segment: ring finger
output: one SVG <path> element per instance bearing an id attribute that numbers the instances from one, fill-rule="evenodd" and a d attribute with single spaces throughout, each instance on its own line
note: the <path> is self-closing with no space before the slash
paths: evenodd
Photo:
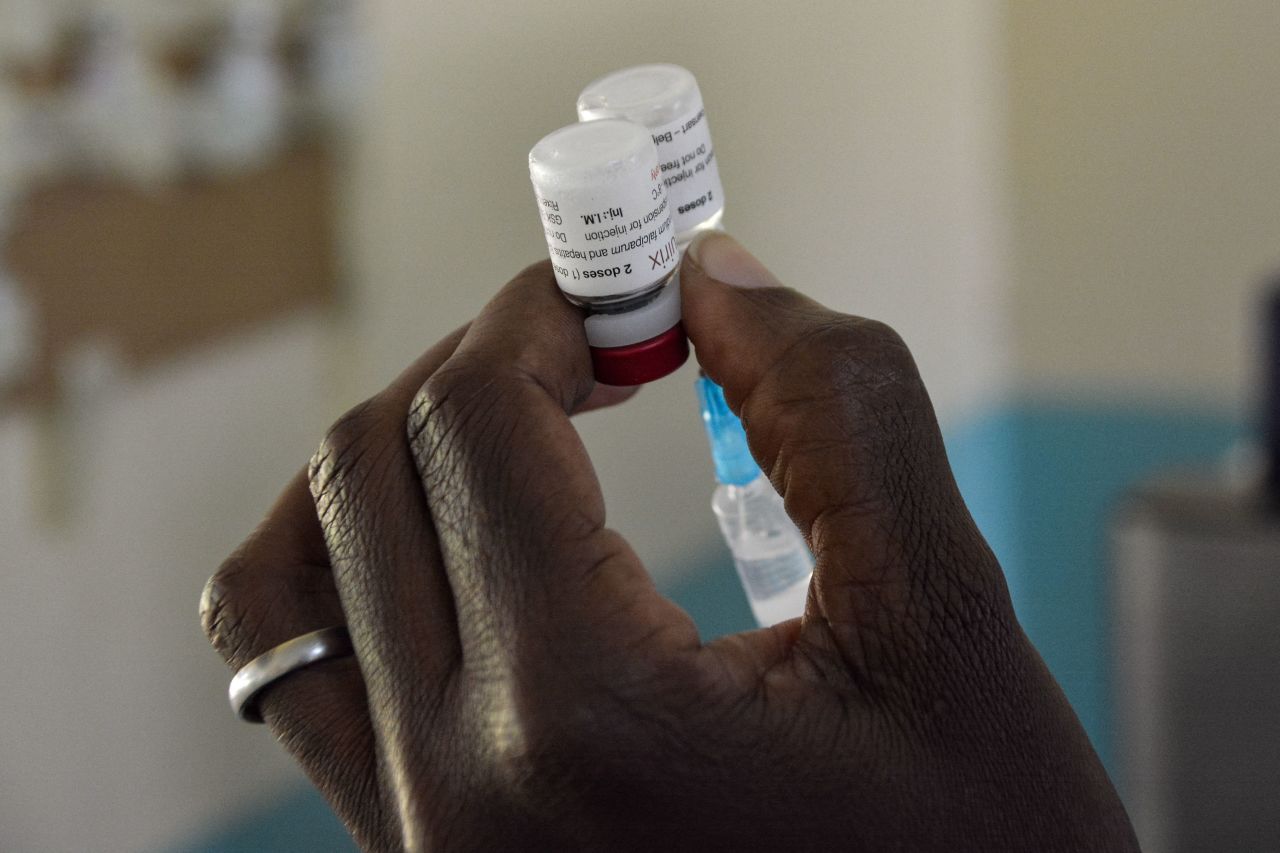
<path id="1" fill-rule="evenodd" d="M 385 390 L 341 418 L 331 431 L 313 467 L 343 472 L 343 489 L 333 487 L 314 501 L 307 471 L 295 477 L 262 524 L 211 580 L 202 599 L 202 618 L 211 641 L 232 667 L 238 668 L 264 652 L 299 635 L 348 622 L 335 585 L 335 574 L 360 561 L 385 562 L 365 545 L 371 542 L 346 497 L 353 482 L 366 477 L 398 510 L 377 514 L 387 537 L 422 537 L 429 522 L 416 508 L 422 501 L 420 485 L 409 491 L 394 475 L 398 441 L 403 444 L 405 414 L 415 389 L 451 355 L 465 330 L 460 330 L 434 346 Z M 396 847 L 396 821 L 379 793 L 377 756 L 364 680 L 356 658 L 349 657 L 307 666 L 270 685 L 261 695 L 260 707 L 265 723 L 301 764 L 365 848 Z M 441 589 L 431 542 L 420 542 L 417 582 L 436 587 L 422 615 L 439 628 L 440 640 L 430 655 L 444 667 L 453 648 L 451 602 L 447 588 Z M 359 650 L 362 638 L 352 637 Z"/>

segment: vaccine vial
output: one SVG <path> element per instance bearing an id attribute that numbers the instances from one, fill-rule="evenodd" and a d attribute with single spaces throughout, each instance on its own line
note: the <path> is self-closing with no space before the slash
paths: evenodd
<path id="1" fill-rule="evenodd" d="M 652 136 L 641 126 L 619 119 L 569 125 L 546 136 L 529 152 L 530 173 L 556 280 L 566 299 L 588 311 L 585 327 L 597 380 L 605 384 L 626 386 L 647 383 L 675 371 L 688 359 L 688 343 L 682 327 L 678 281 L 679 255 L 669 202 Z"/>
<path id="2" fill-rule="evenodd" d="M 670 200 L 677 241 L 682 249 L 701 231 L 720 227 L 724 209 L 724 194 L 701 93 L 694 75 L 683 67 L 669 64 L 649 64 L 619 70 L 590 83 L 579 95 L 577 109 L 580 120 L 586 122 L 607 119 L 625 119 L 648 128 L 658 152 L 662 181 Z"/>
<path id="3" fill-rule="evenodd" d="M 786 512 L 782 499 L 751 456 L 740 420 L 728 407 L 722 389 L 707 377 L 697 380 L 703 420 L 711 446 L 718 484 L 712 499 L 712 507 L 758 624 L 768 626 L 803 615 L 814 563 L 804 538 Z"/>

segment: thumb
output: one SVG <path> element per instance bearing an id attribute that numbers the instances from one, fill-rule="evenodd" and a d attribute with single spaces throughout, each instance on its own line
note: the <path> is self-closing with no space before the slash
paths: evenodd
<path id="1" fill-rule="evenodd" d="M 979 602 L 981 612 L 1002 611 L 1009 601 L 999 568 L 968 513 L 952 476 L 933 408 L 907 346 L 893 330 L 881 323 L 835 312 L 785 287 L 731 236 L 715 233 L 703 236 L 689 248 L 682 270 L 685 325 L 705 373 L 724 387 L 727 401 L 742 419 L 754 457 L 784 497 L 789 514 L 809 540 L 817 561 L 807 621 L 824 623 L 848 663 L 873 668 L 888 654 L 895 659 L 941 645 L 929 639 L 930 626 L 955 625 L 947 609 Z"/>

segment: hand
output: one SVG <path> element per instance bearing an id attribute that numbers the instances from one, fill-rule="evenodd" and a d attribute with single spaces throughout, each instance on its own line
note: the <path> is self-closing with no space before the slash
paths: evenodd
<path id="1" fill-rule="evenodd" d="M 702 645 L 688 616 L 658 593 L 628 544 L 607 526 L 599 484 L 568 415 L 626 395 L 593 385 L 580 316 L 559 297 L 547 264 L 530 267 L 503 290 L 469 327 L 437 345 L 385 391 L 343 417 L 261 526 L 212 579 L 201 605 L 206 632 L 233 668 L 297 634 L 334 624 L 349 625 L 357 656 L 295 672 L 263 694 L 263 715 L 368 850 L 1136 850 L 1125 812 L 1068 704 L 1016 622 L 1000 570 L 956 490 L 930 403 L 904 343 L 884 325 L 832 312 L 785 288 L 729 238 L 715 235 L 698 243 L 683 268 L 686 325 L 703 367 L 743 417 L 753 453 L 780 491 L 818 559 L 804 619 Z"/>

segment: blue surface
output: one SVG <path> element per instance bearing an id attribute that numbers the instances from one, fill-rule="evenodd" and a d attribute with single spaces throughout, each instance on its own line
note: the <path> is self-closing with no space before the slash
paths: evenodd
<path id="1" fill-rule="evenodd" d="M 682 578 L 678 583 L 663 590 L 694 619 L 704 642 L 724 635 L 756 629 L 757 625 L 732 561 L 732 557 L 726 546 L 722 553 L 706 561 L 707 568 Z"/>
<path id="2" fill-rule="evenodd" d="M 1020 620 L 1063 687 L 1102 756 L 1109 766 L 1111 743 L 1105 591 L 1107 519 L 1118 498 L 1132 485 L 1165 466 L 1207 461 L 1219 455 L 1244 433 L 1235 420 L 1220 412 L 1110 404 L 1068 405 L 1031 403 L 996 411 L 948 434 L 947 447 L 953 469 L 972 514 L 1003 565 Z M 186 853 L 345 853 L 356 848 L 315 791 L 301 791 L 244 819 L 234 827 L 179 849 Z M 685 578 L 666 592 L 692 615 L 705 639 L 755 627 L 727 550 L 703 560 L 707 568 Z"/>
<path id="3" fill-rule="evenodd" d="M 1015 409 L 994 412 L 947 433 L 946 439 L 947 453 L 954 474 L 970 512 L 1005 570 L 1016 609 L 1027 593 L 1022 588 L 1020 575 L 1009 576 L 1008 567 L 1020 565 L 1022 556 L 1019 525 L 1013 520 L 1019 503 L 1017 492 L 1018 437 L 1022 419 Z"/>
<path id="4" fill-rule="evenodd" d="M 1108 520 L 1120 497 L 1133 485 L 1168 467 L 1214 461 L 1245 433 L 1234 418 L 1209 410 L 1096 405 L 1028 404 L 991 420 L 970 439 L 981 449 L 1001 444 L 1012 449 L 1005 463 L 1008 484 L 995 489 L 1007 501 L 1004 511 L 983 496 L 992 489 L 966 471 L 962 491 L 974 494 L 973 514 L 1004 564 L 1020 621 L 1071 701 L 1108 769 L 1112 769 L 1112 730 L 1110 721 L 1108 623 L 1106 593 Z M 970 446 L 955 446 L 954 456 L 968 456 Z"/>
<path id="5" fill-rule="evenodd" d="M 306 788 L 291 793 L 253 813 L 244 816 L 232 826 L 211 831 L 208 835 L 176 849 L 173 853 L 357 853 L 359 849 L 323 799 L 314 789 Z"/>

